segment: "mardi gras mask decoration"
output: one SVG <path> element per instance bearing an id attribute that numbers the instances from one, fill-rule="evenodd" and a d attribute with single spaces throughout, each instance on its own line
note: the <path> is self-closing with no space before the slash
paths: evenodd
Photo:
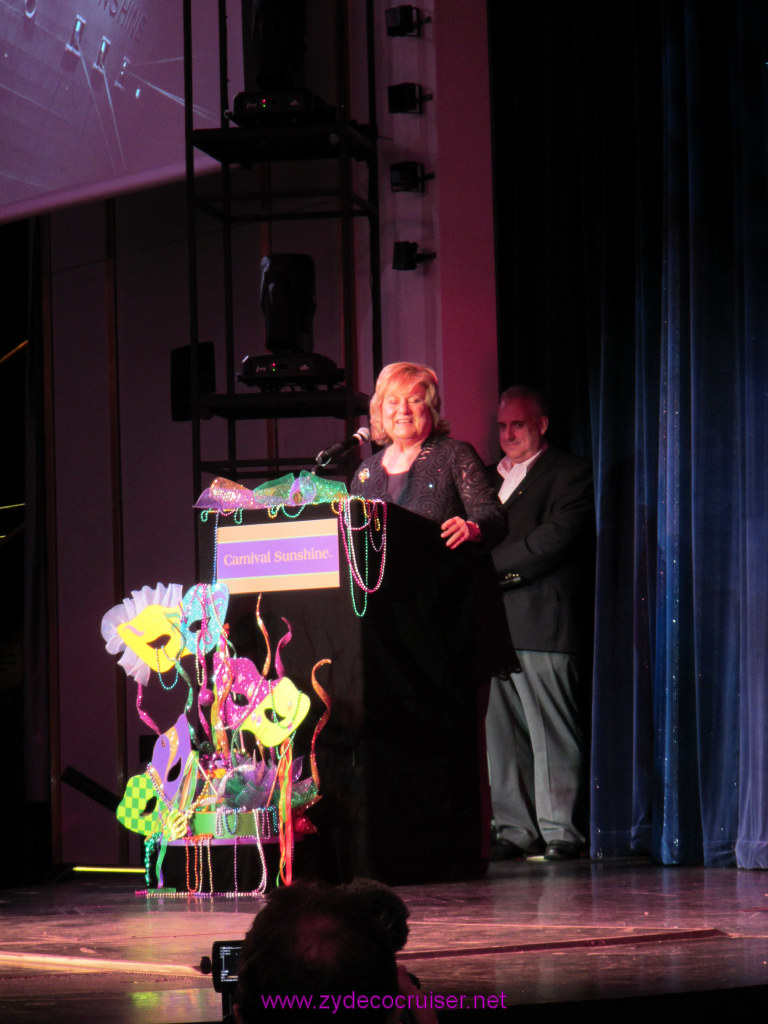
<path id="1" fill-rule="evenodd" d="M 217 697 L 216 712 L 223 728 L 251 732 L 261 745 L 267 747 L 279 746 L 294 731 L 309 712 L 310 698 L 301 692 L 286 675 L 273 682 L 263 676 L 248 658 L 229 658 L 225 646 L 220 644 L 220 649 L 214 656 L 214 686 Z"/>
<path id="2" fill-rule="evenodd" d="M 122 653 L 118 663 L 142 686 L 149 681 L 151 669 L 161 674 L 177 665 L 181 657 L 190 653 L 180 627 L 182 587 L 176 583 L 166 587 L 159 583 L 154 589 L 146 586 L 140 591 L 133 591 L 132 596 L 110 610 L 102 619 L 102 633 L 109 653 Z"/>

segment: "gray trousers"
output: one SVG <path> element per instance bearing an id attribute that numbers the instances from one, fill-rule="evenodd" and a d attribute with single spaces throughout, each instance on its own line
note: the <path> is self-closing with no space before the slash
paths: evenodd
<path id="1" fill-rule="evenodd" d="M 498 834 L 526 851 L 535 848 L 541 841 L 564 840 L 582 845 L 585 837 L 574 819 L 578 813 L 582 783 L 583 740 L 577 704 L 578 673 L 575 657 L 567 654 L 525 651 L 517 651 L 523 672 L 492 680 L 486 726 L 493 815 Z"/>

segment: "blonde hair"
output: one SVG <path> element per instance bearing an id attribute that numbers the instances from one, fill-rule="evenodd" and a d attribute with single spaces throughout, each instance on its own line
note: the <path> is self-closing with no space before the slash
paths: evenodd
<path id="1" fill-rule="evenodd" d="M 380 373 L 376 383 L 375 391 L 370 403 L 369 417 L 372 439 L 378 444 L 384 444 L 391 440 L 383 428 L 382 413 L 382 406 L 385 395 L 394 390 L 403 391 L 419 385 L 423 386 L 425 391 L 425 402 L 430 412 L 433 423 L 433 434 L 448 434 L 450 429 L 448 422 L 440 417 L 441 402 L 437 377 L 434 370 L 424 365 L 407 362 L 398 362 L 386 365 Z"/>

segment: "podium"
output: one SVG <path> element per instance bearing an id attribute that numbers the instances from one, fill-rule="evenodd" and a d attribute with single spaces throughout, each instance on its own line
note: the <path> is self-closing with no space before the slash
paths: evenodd
<path id="1" fill-rule="evenodd" d="M 265 631 L 273 650 L 291 627 L 280 651 L 285 674 L 313 700 L 311 712 L 295 733 L 295 753 L 306 751 L 323 706 L 309 685 L 314 666 L 328 658 L 317 670 L 317 679 L 330 698 L 330 718 L 318 738 L 316 751 L 321 797 L 309 814 L 318 833 L 295 845 L 295 877 L 316 876 L 335 882 L 368 876 L 392 885 L 467 879 L 481 875 L 485 868 L 490 821 L 484 739 L 484 719 L 490 675 L 509 668 L 515 660 L 490 556 L 469 542 L 452 551 L 446 548 L 436 524 L 396 506 L 377 503 L 378 529 L 364 521 L 374 504 L 353 499 L 345 505 L 351 518 L 346 528 L 336 503 L 302 508 L 301 521 L 337 519 L 338 585 L 286 584 L 288 589 L 260 591 L 259 573 L 244 593 L 231 592 L 227 616 L 229 637 L 237 653 L 260 665 L 266 656 Z M 202 566 L 221 563 L 220 533 L 229 520 L 212 516 L 201 527 Z M 266 511 L 254 510 L 238 514 L 243 528 L 274 524 Z M 361 589 L 350 572 L 350 556 L 361 573 L 367 557 L 368 594 Z M 254 612 L 259 591 L 261 627 Z"/>

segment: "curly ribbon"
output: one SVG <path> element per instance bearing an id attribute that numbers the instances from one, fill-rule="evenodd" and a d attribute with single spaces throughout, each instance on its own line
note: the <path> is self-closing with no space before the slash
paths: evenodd
<path id="1" fill-rule="evenodd" d="M 287 619 L 283 618 L 282 620 L 287 628 L 287 632 L 283 636 L 278 643 L 275 653 L 275 668 L 278 680 L 282 678 L 285 674 L 281 657 L 281 649 L 292 639 L 292 630 L 290 624 Z"/>
<path id="2" fill-rule="evenodd" d="M 313 803 L 320 799 L 319 793 L 320 782 L 315 750 L 317 738 L 327 723 L 330 717 L 331 701 L 329 696 L 316 679 L 316 671 L 321 665 L 331 664 L 331 659 L 322 659 L 312 668 L 311 680 L 313 688 L 325 705 L 325 709 L 314 730 L 311 742 L 310 759 L 312 777 L 318 794 Z"/>
<path id="3" fill-rule="evenodd" d="M 294 828 L 292 810 L 293 782 L 293 758 L 292 739 L 285 741 L 278 766 L 280 841 L 280 855 L 279 878 L 285 884 L 290 886 L 292 879 L 292 862 L 294 839 Z M 316 726 L 312 736 L 310 759 L 312 776 L 317 795 L 305 808 L 314 804 L 320 799 L 319 790 L 320 783 L 315 750 L 317 738 L 329 720 L 331 702 L 327 693 L 317 680 L 316 671 L 319 667 L 331 663 L 331 659 L 321 659 L 312 669 L 311 679 L 313 688 L 323 702 L 325 709 Z"/>
<path id="4" fill-rule="evenodd" d="M 224 686 L 217 694 L 214 702 L 212 716 L 214 737 L 217 748 L 221 751 L 225 758 L 229 758 L 230 754 L 229 741 L 225 727 L 221 717 L 221 713 L 232 687 L 234 676 L 231 666 L 228 647 L 227 628 L 225 627 L 220 638 L 218 652 L 220 659 L 221 670 Z"/>
<path id="5" fill-rule="evenodd" d="M 280 850 L 279 879 L 286 885 L 290 885 L 292 881 L 293 836 L 292 801 L 292 739 L 284 741 L 282 753 L 278 765 L 277 775 L 279 783 L 279 801 L 278 805 L 280 832 Z"/>
<path id="6" fill-rule="evenodd" d="M 265 642 L 266 648 L 266 652 L 264 666 L 262 670 L 262 676 L 266 678 L 268 674 L 271 661 L 271 647 L 268 632 L 262 619 L 260 613 L 260 609 L 262 594 L 258 594 L 256 608 L 256 620 Z"/>
<path id="7" fill-rule="evenodd" d="M 140 719 L 159 736 L 161 735 L 161 730 L 147 712 L 145 712 L 141 706 L 143 689 L 142 685 L 137 688 L 136 706 Z"/>
<path id="8" fill-rule="evenodd" d="M 256 611 L 256 620 L 260 631 L 264 639 L 266 647 L 264 666 L 261 673 L 265 680 L 270 670 L 271 660 L 271 647 L 268 632 L 260 614 L 260 610 L 262 594 L 259 594 L 257 598 Z M 279 641 L 275 653 L 275 668 L 278 679 L 282 678 L 284 674 L 283 666 L 281 656 L 281 649 L 292 639 L 292 630 L 290 624 L 287 619 L 283 618 L 284 623 L 287 631 Z"/>

